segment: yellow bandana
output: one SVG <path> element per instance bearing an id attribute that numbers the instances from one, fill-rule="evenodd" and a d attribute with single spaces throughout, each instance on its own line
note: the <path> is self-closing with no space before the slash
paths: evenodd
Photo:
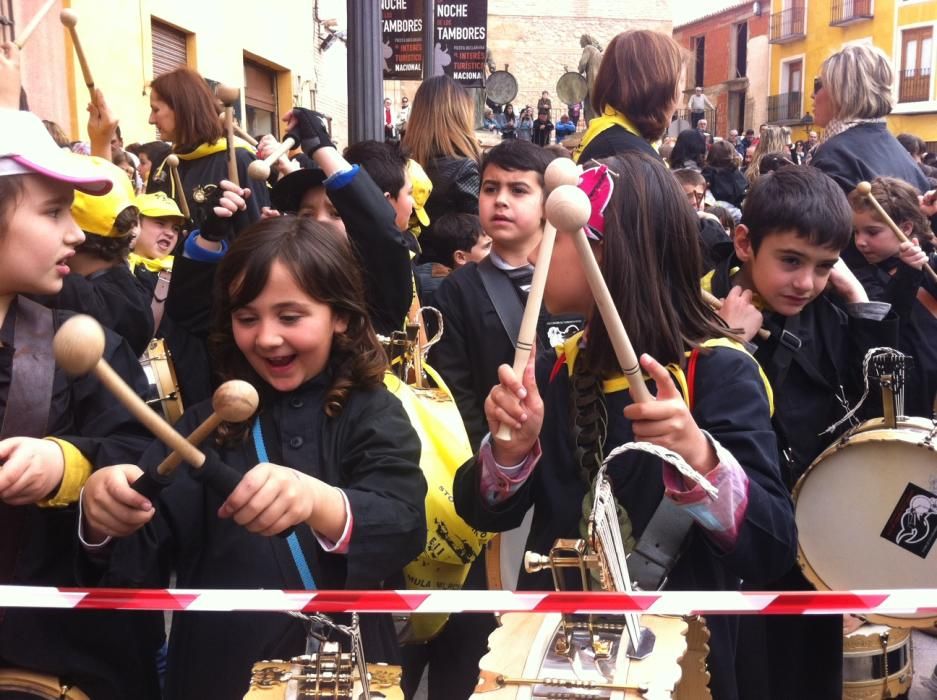
<path id="1" fill-rule="evenodd" d="M 578 162 L 581 154 L 588 144 L 600 134 L 611 127 L 617 125 L 640 138 L 644 138 L 633 124 L 627 117 L 610 106 L 605 106 L 602 116 L 596 117 L 589 121 L 588 127 L 579 146 L 574 150 L 573 160 Z M 652 143 L 656 151 L 659 147 L 660 141 Z"/>

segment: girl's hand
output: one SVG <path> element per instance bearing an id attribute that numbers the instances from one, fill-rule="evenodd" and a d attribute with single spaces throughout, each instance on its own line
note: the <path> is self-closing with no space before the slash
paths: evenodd
<path id="1" fill-rule="evenodd" d="M 717 466 L 718 460 L 713 447 L 695 422 L 681 393 L 675 384 L 668 370 L 648 354 L 642 354 L 640 364 L 657 385 L 657 397 L 651 401 L 631 404 L 624 408 L 624 416 L 631 421 L 635 440 L 649 442 L 679 454 L 698 472 L 705 475 Z"/>
<path id="2" fill-rule="evenodd" d="M 829 282 L 837 294 L 838 294 L 848 303 L 869 302 L 866 290 L 841 258 L 835 263 L 830 275 Z"/>
<path id="3" fill-rule="evenodd" d="M 498 368 L 499 384 L 493 387 L 485 402 L 485 412 L 492 438 L 493 457 L 497 463 L 506 466 L 512 466 L 523 461 L 530 452 L 539 436 L 543 421 L 544 411 L 543 404 L 536 384 L 534 368 L 535 364 L 536 346 L 531 352 L 522 378 L 518 378 L 510 365 L 504 364 Z M 503 441 L 496 437 L 503 422 L 512 430 L 511 441 Z"/>
<path id="4" fill-rule="evenodd" d="M 730 329 L 741 329 L 743 339 L 750 342 L 763 325 L 763 315 L 752 302 L 752 292 L 735 285 L 723 301 L 723 307 L 715 312 L 727 323 Z"/>
<path id="5" fill-rule="evenodd" d="M 902 242 L 899 247 L 899 258 L 904 264 L 917 270 L 922 270 L 924 265 L 927 261 L 927 256 L 921 249 L 917 238 L 913 238 L 908 242 Z"/>
<path id="6" fill-rule="evenodd" d="M 217 205 L 212 209 L 215 215 L 221 218 L 230 218 L 237 212 L 246 210 L 246 200 L 250 197 L 251 193 L 250 189 L 246 188 L 242 188 L 227 180 L 222 180 L 219 184 L 223 191 L 222 196 Z"/>
<path id="7" fill-rule="evenodd" d="M 41 439 L 21 437 L 13 437 L 0 442 L 0 500 L 15 506 L 35 503 L 48 497 L 55 491 L 61 482 L 64 474 L 65 462 L 62 450 L 54 441 Z"/>
<path id="8" fill-rule="evenodd" d="M 131 488 L 131 484 L 143 474 L 142 470 L 134 465 L 125 464 L 97 469 L 85 483 L 82 493 L 82 514 L 84 519 L 86 540 L 90 542 L 99 542 L 108 536 L 115 537 L 124 537 L 134 532 L 151 520 L 155 513 L 152 503 L 145 497 Z"/>
<path id="9" fill-rule="evenodd" d="M 231 518 L 250 532 L 267 536 L 272 536 L 300 523 L 306 522 L 317 509 L 317 491 L 313 482 L 322 483 L 312 477 L 290 468 L 270 463 L 260 463 L 247 472 L 219 510 L 217 515 L 222 518 Z"/>

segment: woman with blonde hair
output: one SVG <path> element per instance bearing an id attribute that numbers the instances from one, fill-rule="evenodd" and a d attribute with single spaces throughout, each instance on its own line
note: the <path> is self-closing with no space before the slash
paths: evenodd
<path id="1" fill-rule="evenodd" d="M 481 151 L 474 133 L 474 101 L 468 91 L 448 76 L 436 76 L 423 81 L 413 98 L 408 128 L 403 143 L 412 158 L 423 166 L 432 184 L 432 191 L 425 205 L 430 222 L 421 235 L 421 244 L 431 244 L 432 222 L 445 213 L 459 213 L 478 214 L 478 198 L 480 183 L 479 166 Z"/>
<path id="2" fill-rule="evenodd" d="M 785 127 L 773 125 L 767 125 L 762 128 L 759 141 L 745 174 L 751 186 L 760 176 L 760 164 L 763 157 L 769 154 L 780 154 L 789 159 L 790 155 L 788 144 L 790 130 L 785 135 Z"/>
<path id="3" fill-rule="evenodd" d="M 823 137 L 808 157 L 808 163 L 832 177 L 848 195 L 860 181 L 870 181 L 879 176 L 897 177 L 925 192 L 930 186 L 914 161 L 887 128 L 885 118 L 895 105 L 892 90 L 894 75 L 890 59 L 877 47 L 853 45 L 845 47 L 825 60 L 821 66 L 819 77 L 814 80 L 813 92 L 815 125 L 824 128 Z"/>

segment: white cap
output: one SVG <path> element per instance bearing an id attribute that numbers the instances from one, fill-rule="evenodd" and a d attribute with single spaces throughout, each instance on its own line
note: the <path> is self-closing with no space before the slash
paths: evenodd
<path id="1" fill-rule="evenodd" d="M 101 195 L 107 193 L 113 185 L 112 181 L 90 162 L 88 158 L 65 151 L 57 146 L 39 118 L 31 113 L 9 109 L 0 109 L 0 176 L 31 174 L 40 174 L 53 179 L 71 184 L 77 189 L 90 195 Z"/>

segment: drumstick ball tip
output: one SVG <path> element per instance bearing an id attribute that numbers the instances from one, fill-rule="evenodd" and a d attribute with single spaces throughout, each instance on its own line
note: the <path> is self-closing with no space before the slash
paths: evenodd
<path id="1" fill-rule="evenodd" d="M 70 375 L 83 375 L 91 372 L 103 356 L 105 348 L 105 335 L 102 326 L 90 316 L 81 314 L 72 317 L 62 324 L 53 339 L 53 350 L 57 363 Z"/>
<path id="2" fill-rule="evenodd" d="M 74 28 L 77 24 L 78 18 L 77 14 L 74 11 L 67 9 L 61 11 L 60 16 L 60 20 L 63 25 L 70 28 Z"/>
<path id="3" fill-rule="evenodd" d="M 591 203 L 586 193 L 574 185 L 561 185 L 551 193 L 547 200 L 545 210 L 548 221 L 559 231 L 566 232 L 578 232 L 589 220 L 591 213 Z"/>
<path id="4" fill-rule="evenodd" d="M 231 380 L 221 385 L 214 393 L 212 401 L 213 410 L 225 421 L 235 423 L 246 421 L 256 412 L 259 402 L 259 397 L 257 391 L 250 383 L 240 380 Z"/>
<path id="5" fill-rule="evenodd" d="M 266 180 L 270 175 L 271 170 L 269 165 L 263 161 L 259 160 L 251 162 L 247 170 L 249 178 L 261 181 Z"/>
<path id="6" fill-rule="evenodd" d="M 856 189 L 858 193 L 862 196 L 868 196 L 871 192 L 871 184 L 866 181 L 862 181 L 857 184 Z"/>

